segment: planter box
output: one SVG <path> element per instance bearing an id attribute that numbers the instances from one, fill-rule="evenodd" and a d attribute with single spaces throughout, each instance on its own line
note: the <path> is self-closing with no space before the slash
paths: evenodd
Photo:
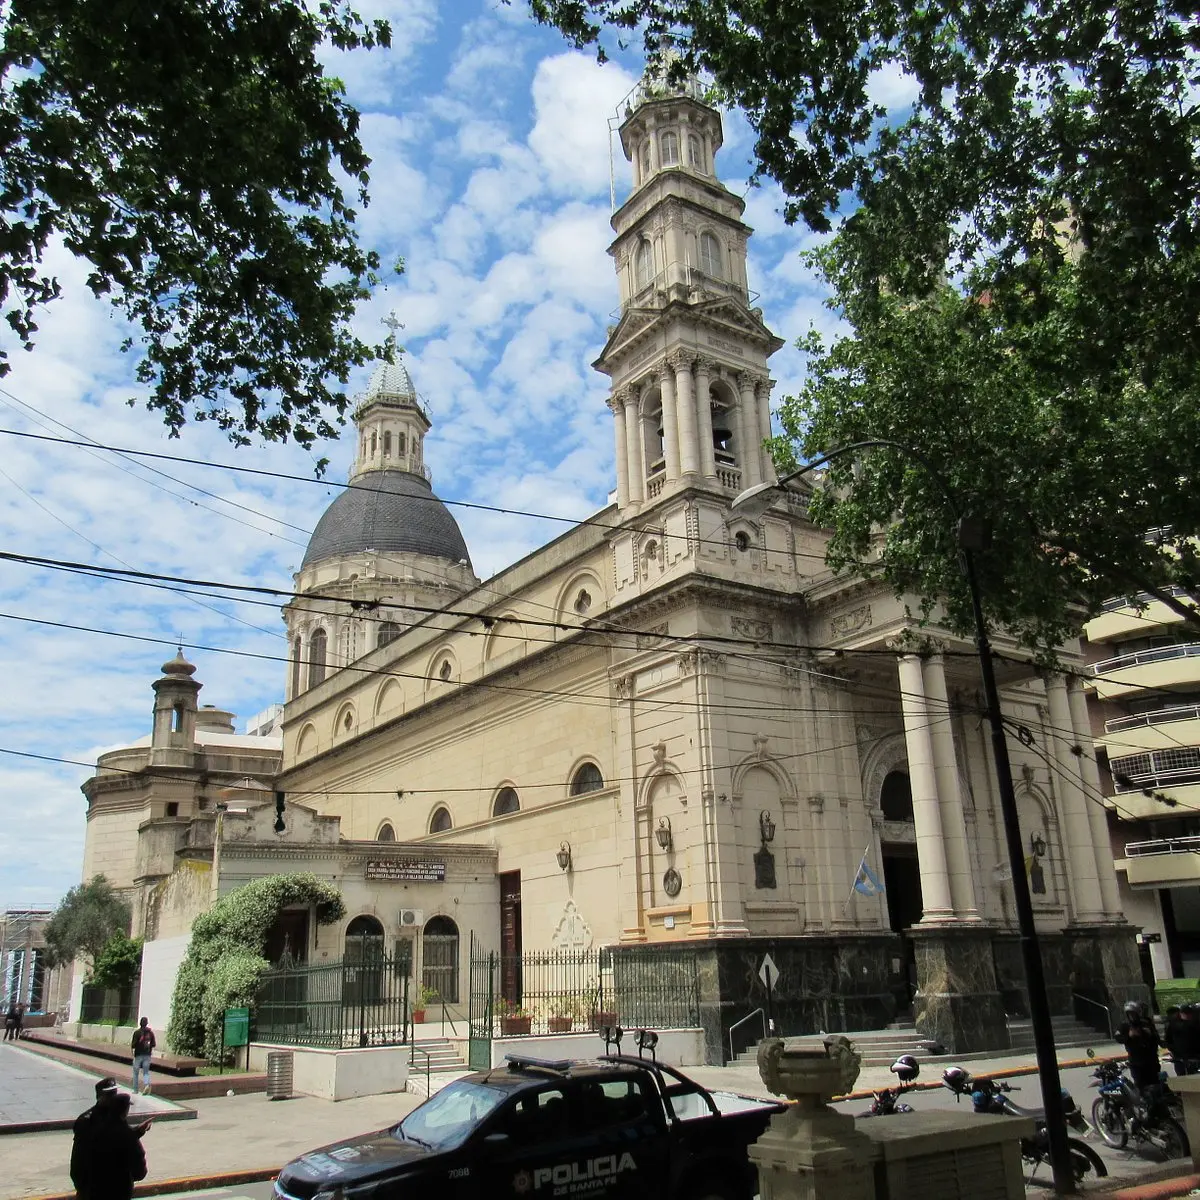
<path id="1" fill-rule="evenodd" d="M 426 1013 L 426 1009 L 416 1009 L 411 1011 L 411 1019 L 413 1024 L 424 1024 Z"/>
<path id="2" fill-rule="evenodd" d="M 596 1032 L 606 1026 L 617 1025 L 617 1014 L 614 1012 L 593 1012 L 591 1016 L 591 1029 Z"/>
<path id="3" fill-rule="evenodd" d="M 500 1018 L 501 1036 L 527 1035 L 531 1034 L 532 1016 L 526 1016 L 522 1017 L 511 1016 Z"/>
<path id="4" fill-rule="evenodd" d="M 568 1016 L 552 1016 L 547 1019 L 548 1029 L 551 1034 L 560 1034 L 570 1032 L 573 1024 L 573 1018 Z"/>

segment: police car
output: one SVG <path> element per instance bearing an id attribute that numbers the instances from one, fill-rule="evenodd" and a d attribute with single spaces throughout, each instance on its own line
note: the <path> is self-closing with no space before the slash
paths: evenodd
<path id="1" fill-rule="evenodd" d="M 593 1061 L 544 1060 L 509 1054 L 505 1065 L 467 1076 L 445 1086 L 393 1127 L 311 1152 L 287 1164 L 274 1184 L 276 1200 L 490 1200 L 495 1197 L 549 1200 L 562 1197 L 595 1197 L 599 1200 L 749 1200 L 758 1188 L 747 1150 L 783 1105 L 704 1089 L 674 1068 L 646 1059 L 610 1053 Z"/>

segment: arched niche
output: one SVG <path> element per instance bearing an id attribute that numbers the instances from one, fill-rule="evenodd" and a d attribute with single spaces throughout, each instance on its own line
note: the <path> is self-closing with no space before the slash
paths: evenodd
<path id="1" fill-rule="evenodd" d="M 603 584 L 596 572 L 584 571 L 576 574 L 560 589 L 556 604 L 557 621 L 569 624 L 586 620 L 603 611 L 606 606 L 606 598 Z"/>
<path id="2" fill-rule="evenodd" d="M 1017 790 L 1016 797 L 1021 840 L 1032 901 L 1035 907 L 1060 907 L 1063 903 L 1066 864 L 1063 855 L 1060 833 L 1053 806 L 1045 795 L 1036 787 L 1026 786 Z M 1002 851 L 1001 863 L 1008 862 L 1007 853 Z M 1045 849 L 1041 854 L 1035 853 L 1042 845 Z M 1002 840 L 1005 832 L 1001 825 L 1000 834 Z"/>
<path id="3" fill-rule="evenodd" d="M 396 714 L 403 711 L 404 703 L 403 689 L 400 683 L 394 679 L 388 679 L 378 689 L 374 706 L 374 712 L 377 717 Z"/>
<path id="4" fill-rule="evenodd" d="M 426 676 L 427 682 L 426 689 L 427 693 L 435 690 L 440 686 L 457 682 L 461 676 L 459 663 L 455 652 L 449 645 L 443 644 L 430 657 L 427 662 Z"/>
<path id="5" fill-rule="evenodd" d="M 493 623 L 486 635 L 484 646 L 484 662 L 500 658 L 515 651 L 525 654 L 528 650 L 525 626 L 517 612 L 507 612 L 493 618 Z"/>
<path id="6" fill-rule="evenodd" d="M 310 722 L 303 726 L 297 738 L 296 747 L 296 754 L 298 758 L 303 758 L 315 753 L 318 747 L 318 738 L 315 726 Z"/>
<path id="7" fill-rule="evenodd" d="M 348 702 L 339 707 L 333 723 L 332 735 L 334 740 L 344 739 L 354 734 L 357 724 L 357 715 L 353 704 Z"/>

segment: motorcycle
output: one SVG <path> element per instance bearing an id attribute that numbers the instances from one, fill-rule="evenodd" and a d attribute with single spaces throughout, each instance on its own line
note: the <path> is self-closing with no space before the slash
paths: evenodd
<path id="1" fill-rule="evenodd" d="M 919 1073 L 919 1065 L 913 1055 L 903 1055 L 894 1062 L 889 1069 L 900 1080 L 897 1087 L 873 1091 L 873 1101 L 871 1107 L 859 1115 L 863 1117 L 886 1116 L 913 1112 L 912 1107 L 906 1103 L 900 1102 L 900 1097 L 915 1086 L 915 1081 Z"/>
<path id="2" fill-rule="evenodd" d="M 1049 1161 L 1049 1139 L 1044 1110 L 1024 1108 L 1010 1099 L 1009 1094 L 1018 1089 L 1005 1082 L 983 1077 L 976 1079 L 962 1068 L 952 1067 L 944 1071 L 942 1083 L 960 1100 L 964 1095 L 971 1097 L 974 1112 L 1027 1117 L 1035 1120 L 1035 1134 L 1029 1138 L 1022 1138 L 1020 1144 L 1022 1159 L 1032 1165 L 1032 1176 L 1041 1164 Z M 1073 1176 L 1077 1184 L 1090 1175 L 1101 1178 L 1108 1176 L 1107 1167 L 1097 1153 L 1089 1146 L 1077 1138 L 1068 1136 L 1067 1140 Z M 1062 1094 L 1064 1114 L 1069 1127 L 1079 1132 L 1091 1132 L 1088 1123 L 1068 1091 L 1064 1088 Z"/>
<path id="3" fill-rule="evenodd" d="M 1116 1149 L 1124 1149 L 1130 1141 L 1148 1145 L 1169 1160 L 1189 1157 L 1190 1143 L 1183 1127 L 1171 1111 L 1171 1099 L 1179 1100 L 1163 1083 L 1141 1090 L 1123 1072 L 1124 1063 L 1117 1060 L 1099 1063 L 1093 1071 L 1094 1079 L 1090 1086 L 1099 1088 L 1100 1092 L 1092 1106 L 1092 1124 L 1105 1143 Z"/>

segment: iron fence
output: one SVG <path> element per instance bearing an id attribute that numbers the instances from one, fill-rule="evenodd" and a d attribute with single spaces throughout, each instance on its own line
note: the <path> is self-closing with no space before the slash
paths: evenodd
<path id="1" fill-rule="evenodd" d="M 95 984 L 84 983 L 81 992 L 79 1022 L 89 1024 L 105 1024 L 128 1025 L 136 1024 L 138 1019 L 137 1006 L 139 987 L 136 982 L 122 988 L 105 988 Z"/>
<path id="2" fill-rule="evenodd" d="M 406 956 L 385 954 L 355 947 L 357 953 L 330 963 L 281 967 L 264 974 L 254 1004 L 254 1037 L 256 1041 L 319 1047 L 344 1048 L 406 1044 L 409 1038 L 409 993 L 411 960 Z"/>

